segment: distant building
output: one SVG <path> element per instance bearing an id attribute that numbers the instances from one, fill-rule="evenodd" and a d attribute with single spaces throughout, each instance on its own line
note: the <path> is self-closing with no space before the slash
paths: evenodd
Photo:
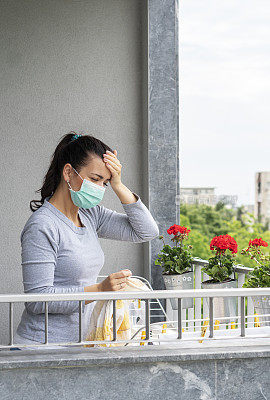
<path id="1" fill-rule="evenodd" d="M 255 218 L 259 220 L 262 224 L 268 224 L 268 229 L 270 229 L 270 171 L 265 171 L 261 172 L 256 172 L 255 177 L 255 203 L 254 212 Z"/>
<path id="2" fill-rule="evenodd" d="M 215 195 L 215 187 L 180 187 L 180 204 L 186 203 L 187 204 L 204 204 L 213 206 L 219 202 L 223 202 L 226 205 L 235 208 L 237 200 L 237 196 L 221 195 Z"/>
<path id="3" fill-rule="evenodd" d="M 254 204 L 246 204 L 248 205 L 243 205 L 245 211 L 252 214 L 253 216 L 254 214 Z"/>

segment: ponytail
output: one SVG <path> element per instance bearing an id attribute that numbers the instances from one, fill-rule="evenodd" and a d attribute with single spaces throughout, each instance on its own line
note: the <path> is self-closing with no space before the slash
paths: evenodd
<path id="1" fill-rule="evenodd" d="M 33 212 L 42 206 L 46 197 L 53 195 L 61 181 L 61 179 L 63 168 L 66 163 L 70 163 L 76 170 L 80 170 L 81 167 L 86 165 L 89 154 L 97 155 L 103 159 L 103 154 L 108 150 L 114 152 L 111 148 L 101 141 L 93 136 L 87 135 L 83 135 L 72 141 L 74 135 L 76 132 L 72 131 L 62 137 L 56 148 L 51 158 L 51 163 L 44 178 L 42 187 L 34 192 L 36 193 L 41 192 L 41 200 L 34 200 L 30 201 L 30 208 Z"/>

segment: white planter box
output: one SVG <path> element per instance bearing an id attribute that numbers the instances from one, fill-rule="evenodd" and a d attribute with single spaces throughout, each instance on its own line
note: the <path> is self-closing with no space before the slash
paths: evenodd
<path id="1" fill-rule="evenodd" d="M 194 289 L 194 275 L 193 271 L 189 271 L 182 274 L 167 275 L 165 274 L 162 275 L 164 280 L 165 286 L 167 290 L 175 290 L 190 289 Z M 194 299 L 192 298 L 184 298 L 186 299 L 182 299 L 182 308 L 193 308 L 194 304 Z M 173 310 L 177 310 L 178 308 L 178 299 L 174 298 L 175 299 L 170 299 L 171 305 Z"/>

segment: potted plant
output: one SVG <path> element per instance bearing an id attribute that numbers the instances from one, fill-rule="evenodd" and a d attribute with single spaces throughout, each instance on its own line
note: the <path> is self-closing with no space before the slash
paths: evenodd
<path id="1" fill-rule="evenodd" d="M 241 251 L 241 254 L 247 255 L 257 263 L 252 271 L 248 275 L 248 279 L 244 282 L 243 287 L 247 288 L 270 287 L 270 255 L 265 255 L 261 249 L 263 247 L 268 247 L 268 243 L 261 238 L 257 238 L 249 241 L 249 246 Z M 270 314 L 270 296 L 251 296 L 254 303 L 255 310 L 257 314 Z M 262 324 L 266 326 L 270 326 L 270 316 L 264 316 L 260 317 Z"/>
<path id="2" fill-rule="evenodd" d="M 234 261 L 237 251 L 237 243 L 234 238 L 227 234 L 225 235 L 215 236 L 210 243 L 210 249 L 213 252 L 213 256 L 208 259 L 208 264 L 204 267 L 202 269 L 205 273 L 211 277 L 211 279 L 202 282 L 202 289 L 215 288 L 224 288 L 237 287 L 237 280 L 235 276 L 235 270 Z M 213 302 L 214 308 L 214 315 L 221 317 L 228 317 L 236 315 L 237 305 L 237 297 L 216 297 Z M 207 297 L 207 303 L 209 307 L 209 300 Z M 223 322 L 229 322 L 226 318 Z"/>
<path id="3" fill-rule="evenodd" d="M 155 262 L 155 265 L 160 265 L 163 269 L 162 274 L 165 286 L 167 290 L 171 290 L 194 289 L 193 259 L 190 250 L 193 246 L 184 243 L 188 237 L 190 230 L 184 226 L 181 226 L 174 224 L 167 229 L 167 233 L 174 236 L 170 239 L 176 245 L 172 246 L 165 244 L 163 236 L 158 237 L 163 240 L 164 245 Z M 182 308 L 193 308 L 193 298 L 187 298 L 182 300 Z M 170 299 L 173 310 L 176 310 L 178 305 L 177 299 Z"/>

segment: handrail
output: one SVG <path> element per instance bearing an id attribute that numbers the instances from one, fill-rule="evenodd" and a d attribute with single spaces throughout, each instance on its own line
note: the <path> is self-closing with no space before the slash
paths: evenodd
<path id="1" fill-rule="evenodd" d="M 130 292 L 118 291 L 92 292 L 76 293 L 46 294 L 37 294 L 33 293 L 29 294 L 0 294 L 0 303 L 43 301 L 53 301 L 76 300 L 106 300 L 129 299 L 145 299 L 160 298 L 164 299 L 169 298 L 183 298 L 198 297 L 202 298 L 217 297 L 246 296 L 253 296 L 270 295 L 270 287 L 268 288 L 231 288 L 209 289 L 195 289 L 173 290 L 155 290 L 147 292 L 139 291 L 128 291 Z"/>

